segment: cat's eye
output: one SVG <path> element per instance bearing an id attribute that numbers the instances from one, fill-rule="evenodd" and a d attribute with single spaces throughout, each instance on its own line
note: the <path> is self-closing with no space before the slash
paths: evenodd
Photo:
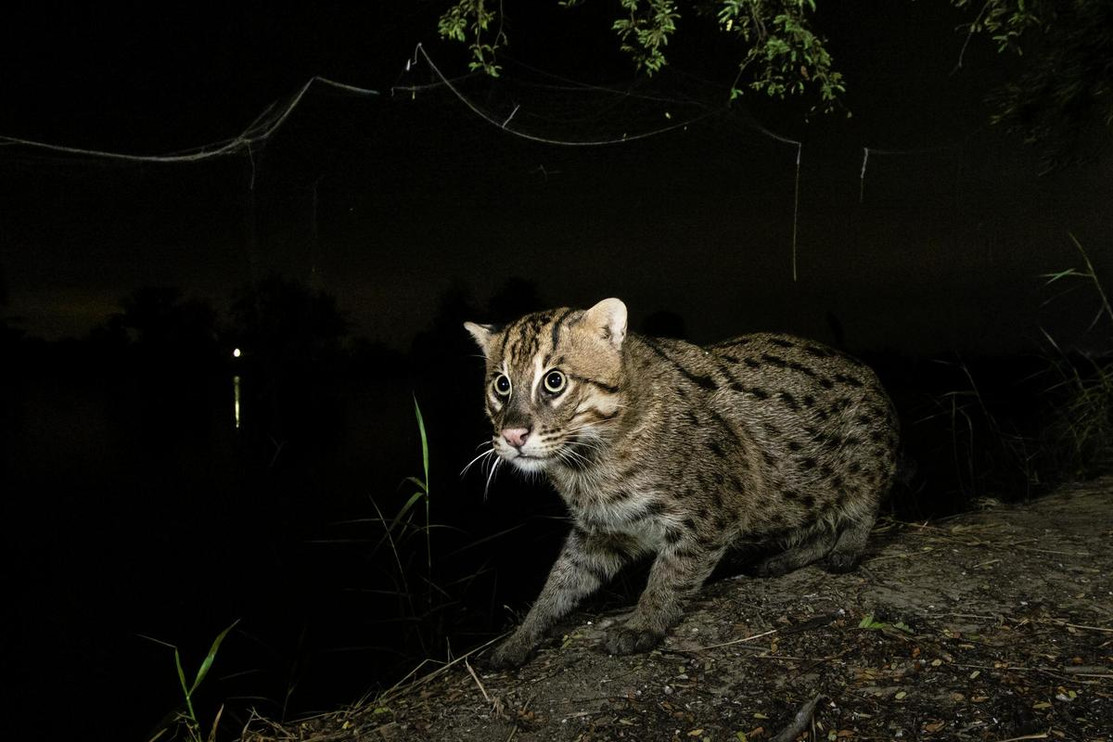
<path id="1" fill-rule="evenodd" d="M 499 374 L 495 379 L 493 383 L 493 387 L 497 395 L 501 397 L 507 397 L 510 395 L 512 386 L 508 377 L 504 374 Z"/>
<path id="2" fill-rule="evenodd" d="M 544 376 L 543 384 L 545 391 L 551 394 L 558 394 L 563 391 L 567 384 L 567 380 L 564 374 L 557 370 L 551 370 Z"/>

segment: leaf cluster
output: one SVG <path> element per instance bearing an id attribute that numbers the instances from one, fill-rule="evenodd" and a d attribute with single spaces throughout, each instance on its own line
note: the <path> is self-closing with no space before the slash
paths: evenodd
<path id="1" fill-rule="evenodd" d="M 1088 127 L 1097 121 L 1107 129 L 1113 124 L 1113 3 L 1108 0 L 940 0 L 960 9 L 979 9 L 974 19 L 964 26 L 969 38 L 987 36 L 1001 52 L 1011 52 L 1026 59 L 1020 73 L 991 97 L 996 110 L 992 119 L 1041 149 L 1052 168 L 1070 158 Z M 813 95 L 817 100 L 816 107 L 827 113 L 840 108 L 846 87 L 842 74 L 836 69 L 825 38 L 814 30 L 815 0 L 690 0 L 683 17 L 712 18 L 720 31 L 737 39 L 744 50 L 731 94 L 732 100 L 750 91 L 780 99 Z M 682 18 L 680 0 L 618 0 L 622 15 L 611 24 L 622 50 L 648 75 L 659 71 L 667 64 L 666 49 Z M 438 20 L 441 37 L 467 44 L 471 52 L 470 68 L 495 76 L 500 73 L 495 54 L 506 44 L 500 0 L 456 0 Z M 557 0 L 564 8 L 582 5 L 586 0 Z"/>
<path id="2" fill-rule="evenodd" d="M 492 39 L 488 35 L 497 20 L 500 20 L 497 13 L 486 0 L 456 0 L 458 1 L 440 16 L 438 23 L 438 33 L 443 38 L 468 44 L 472 57 L 468 67 L 473 71 L 481 71 L 492 77 L 498 77 L 501 69 L 496 62 L 497 51 L 506 44 L 506 37 L 501 28 L 501 21 Z"/>
<path id="3" fill-rule="evenodd" d="M 750 89 L 780 99 L 790 95 L 804 95 L 811 88 L 816 89 L 824 112 L 832 111 L 846 90 L 842 74 L 835 69 L 824 39 L 811 30 L 809 15 L 816 11 L 815 0 L 721 0 L 716 17 L 721 29 L 740 38 L 748 50 L 740 65 L 739 75 L 732 89 L 732 99 L 743 94 L 738 84 L 747 71 L 753 69 L 752 78 L 747 85 Z"/>
<path id="4" fill-rule="evenodd" d="M 705 0 L 697 3 L 696 14 L 712 16 L 721 30 L 740 39 L 746 48 L 732 92 L 732 99 L 742 95 L 746 89 L 782 99 L 788 96 L 802 96 L 814 90 L 824 111 L 832 110 L 845 90 L 844 78 L 835 68 L 825 40 L 812 29 L 811 18 L 816 9 L 815 0 Z M 677 0 L 620 0 L 622 15 L 612 23 L 622 51 L 629 55 L 638 68 L 651 75 L 667 65 L 665 49 L 676 31 L 681 15 Z M 440 37 L 467 44 L 471 52 L 470 69 L 497 76 L 500 69 L 495 60 L 496 53 L 506 42 L 498 12 L 492 9 L 489 0 L 457 0 L 440 18 L 438 28 Z M 559 0 L 563 7 L 580 6 L 585 0 Z"/>
<path id="5" fill-rule="evenodd" d="M 1113 125 L 1113 4 L 1107 0 L 987 0 L 978 15 L 968 28 L 970 34 L 985 34 L 994 41 L 1001 52 L 1009 51 L 1026 59 L 1019 74 L 989 97 L 994 109 L 991 120 L 1039 149 L 1048 169 L 1058 167 L 1075 158 L 1081 140 L 1087 128 L 1095 123 L 1107 129 Z M 972 0 L 952 0 L 957 7 L 967 7 Z"/>

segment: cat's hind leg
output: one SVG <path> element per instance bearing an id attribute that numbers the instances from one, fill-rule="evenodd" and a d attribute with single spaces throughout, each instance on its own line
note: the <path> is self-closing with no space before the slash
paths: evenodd
<path id="1" fill-rule="evenodd" d="M 755 565 L 752 572 L 760 577 L 777 577 L 813 563 L 827 556 L 837 544 L 836 533 L 825 524 L 816 527 L 791 542 L 785 550 L 762 560 Z"/>
<path id="2" fill-rule="evenodd" d="M 835 573 L 842 573 L 852 571 L 857 567 L 876 518 L 876 514 L 872 512 L 854 519 L 847 519 L 842 522 L 834 546 L 826 558 L 825 564 L 827 571 Z"/>

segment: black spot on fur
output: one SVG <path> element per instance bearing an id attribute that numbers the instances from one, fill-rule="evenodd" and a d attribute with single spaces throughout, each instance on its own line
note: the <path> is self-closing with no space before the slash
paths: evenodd
<path id="1" fill-rule="evenodd" d="M 764 362 L 779 368 L 784 368 L 788 367 L 788 363 L 783 357 L 768 353 L 763 353 L 761 357 Z"/>
<path id="2" fill-rule="evenodd" d="M 705 552 L 699 547 L 682 547 L 673 552 L 672 557 L 677 561 L 690 561 L 697 560 L 705 556 Z"/>
<path id="3" fill-rule="evenodd" d="M 821 387 L 828 390 L 832 389 L 835 385 L 831 379 L 823 377 L 818 380 Z"/>
<path id="4" fill-rule="evenodd" d="M 801 468 L 808 470 L 812 470 L 816 468 L 818 462 L 814 457 L 808 456 L 806 457 L 802 457 L 799 461 Z"/>
<path id="5" fill-rule="evenodd" d="M 841 373 L 835 374 L 834 379 L 837 381 L 852 387 L 859 388 L 863 386 L 862 382 L 856 378 Z"/>
<path id="6" fill-rule="evenodd" d="M 573 559 L 573 563 L 582 570 L 592 575 L 598 582 L 605 582 L 609 575 L 606 569 L 603 565 L 596 562 L 577 559 Z M 613 553 L 622 551 L 615 549 L 608 549 L 609 552 Z"/>
<path id="7" fill-rule="evenodd" d="M 560 332 L 562 325 L 569 315 L 573 313 L 574 309 L 567 309 L 557 320 L 553 325 L 552 330 L 552 346 L 554 350 L 559 346 Z"/>
<path id="8" fill-rule="evenodd" d="M 724 510 L 724 502 L 722 493 L 717 489 L 712 490 L 712 498 L 714 502 L 715 506 L 717 510 Z"/>
<path id="9" fill-rule="evenodd" d="M 714 379 L 709 376 L 695 373 L 685 367 L 666 353 L 664 349 L 652 338 L 644 337 L 642 339 L 643 343 L 662 358 L 667 361 L 683 375 L 687 379 L 701 388 L 710 391 L 718 390 L 718 384 Z"/>
<path id="10" fill-rule="evenodd" d="M 747 366 L 752 369 L 758 369 L 761 367 L 761 363 L 756 360 L 752 358 L 743 358 L 743 363 Z"/>
<path id="11" fill-rule="evenodd" d="M 833 357 L 835 353 L 828 349 L 817 346 L 808 345 L 804 347 L 805 352 L 814 357 L 824 359 Z"/>
<path id="12" fill-rule="evenodd" d="M 765 400 L 770 397 L 770 393 L 764 389 L 759 387 L 754 387 L 748 391 L 755 397 L 760 400 Z"/>
<path id="13" fill-rule="evenodd" d="M 811 368 L 795 361 L 789 361 L 787 364 L 788 367 L 806 376 L 813 378 L 817 376 L 816 372 Z"/>
<path id="14" fill-rule="evenodd" d="M 708 449 L 717 457 L 720 458 L 724 457 L 725 453 L 718 441 L 714 439 L 712 439 L 707 442 Z"/>
<path id="15" fill-rule="evenodd" d="M 780 400 L 790 409 L 797 412 L 800 408 L 799 404 L 796 399 L 791 393 L 784 391 L 779 394 Z"/>
<path id="16" fill-rule="evenodd" d="M 795 343 L 783 338 L 771 338 L 770 341 L 773 344 L 783 348 L 791 348 L 795 347 Z"/>
<path id="17" fill-rule="evenodd" d="M 805 407 L 811 408 L 816 404 L 816 400 L 814 396 L 810 394 L 806 394 L 803 398 L 802 401 Z"/>
<path id="18" fill-rule="evenodd" d="M 788 447 L 790 451 L 797 452 L 802 451 L 803 446 L 800 442 L 793 440 L 788 443 Z"/>

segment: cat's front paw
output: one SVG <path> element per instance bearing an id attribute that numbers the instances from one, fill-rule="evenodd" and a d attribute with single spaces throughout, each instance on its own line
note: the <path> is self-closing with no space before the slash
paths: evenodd
<path id="1" fill-rule="evenodd" d="M 526 642 L 519 641 L 512 637 L 501 644 L 493 651 L 480 656 L 476 661 L 483 670 L 500 670 L 516 668 L 524 664 L 532 654 L 533 646 Z"/>
<path id="2" fill-rule="evenodd" d="M 625 655 L 649 651 L 659 644 L 663 638 L 664 634 L 644 629 L 638 629 L 627 626 L 621 626 L 608 633 L 604 640 L 604 645 L 608 653 L 615 655 Z"/>

